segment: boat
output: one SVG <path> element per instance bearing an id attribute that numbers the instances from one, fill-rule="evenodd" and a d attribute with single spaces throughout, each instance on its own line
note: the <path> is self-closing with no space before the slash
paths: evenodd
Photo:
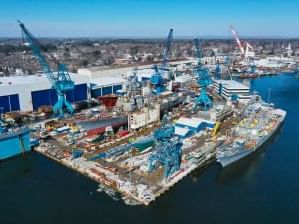
<path id="1" fill-rule="evenodd" d="M 108 94 L 110 95 L 99 96 L 98 98 L 100 102 L 104 105 L 105 105 L 105 106 L 107 110 L 111 110 L 114 106 L 115 107 L 116 104 L 118 99 L 118 96 L 114 94 Z"/>
<path id="2" fill-rule="evenodd" d="M 226 142 L 217 147 L 216 152 L 216 156 L 217 162 L 221 164 L 222 167 L 226 167 L 246 157 L 260 149 L 262 145 L 270 139 L 280 127 L 284 120 L 286 115 L 286 111 L 279 109 L 274 109 L 272 105 L 263 103 L 265 104 L 254 104 L 247 108 L 251 113 L 249 118 L 243 120 L 234 128 L 233 132 L 233 136 Z"/>
<path id="3" fill-rule="evenodd" d="M 10 126 L 6 124 L 3 120 L 0 120 L 0 161 L 2 161 L 21 154 L 31 151 L 30 138 L 30 134 L 31 130 L 27 127 L 26 126 L 18 127 Z"/>

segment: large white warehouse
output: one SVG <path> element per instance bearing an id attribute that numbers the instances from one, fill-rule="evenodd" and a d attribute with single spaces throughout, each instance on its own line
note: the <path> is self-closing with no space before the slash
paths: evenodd
<path id="1" fill-rule="evenodd" d="M 41 105 L 54 105 L 57 100 L 57 96 L 55 90 L 51 88 L 51 84 L 50 83 L 45 75 L 33 75 L 25 76 L 20 76 L 0 77 L 0 107 L 4 112 L 17 111 L 29 111 L 38 109 Z M 85 100 L 87 99 L 87 94 L 88 78 L 83 76 L 79 76 L 75 74 L 70 74 L 71 78 L 75 83 L 75 89 L 71 91 L 67 92 L 66 97 L 69 102 L 75 102 Z"/>

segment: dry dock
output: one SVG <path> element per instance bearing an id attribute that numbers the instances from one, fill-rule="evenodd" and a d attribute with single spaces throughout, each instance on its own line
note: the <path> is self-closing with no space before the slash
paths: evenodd
<path id="1" fill-rule="evenodd" d="M 206 166 L 215 160 L 215 144 L 209 144 L 195 150 L 202 153 L 201 159 L 192 158 L 188 160 L 182 160 L 181 169 L 167 179 L 162 179 L 153 184 L 149 181 L 145 184 L 146 181 L 142 180 L 137 181 L 135 177 L 130 183 L 130 178 L 128 179 L 123 175 L 115 171 L 103 166 L 99 163 L 95 161 L 89 161 L 83 157 L 76 159 L 72 159 L 68 158 L 58 159 L 46 152 L 49 145 L 43 144 L 35 148 L 35 151 L 85 176 L 100 184 L 102 184 L 120 193 L 125 198 L 133 200 L 139 204 L 148 205 L 159 197 L 194 170 Z M 146 175 L 144 177 L 146 180 Z"/>

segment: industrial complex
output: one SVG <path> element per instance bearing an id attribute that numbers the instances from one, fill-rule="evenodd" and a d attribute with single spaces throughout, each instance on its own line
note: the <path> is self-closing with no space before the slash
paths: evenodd
<path id="1" fill-rule="evenodd" d="M 201 44 L 198 38 L 194 39 L 194 58 L 170 62 L 169 58 L 173 41 L 174 30 L 170 29 L 163 46 L 162 61 L 142 66 L 126 66 L 115 68 L 104 68 L 94 67 L 78 69 L 77 73 L 68 72 L 67 67 L 58 63 L 58 70 L 54 72 L 50 67 L 48 60 L 44 55 L 38 39 L 34 37 L 23 23 L 18 22 L 28 48 L 41 68 L 41 72 L 35 75 L 17 75 L 0 78 L 0 106 L 1 110 L 0 135 L 0 161 L 19 154 L 23 154 L 32 148 L 38 152 L 96 181 L 99 185 L 98 191 L 104 191 L 113 198 L 118 191 L 126 204 L 139 204 L 148 205 L 186 176 L 196 169 L 203 168 L 216 161 L 223 167 L 235 163 L 258 150 L 279 128 L 285 119 L 286 112 L 265 101 L 258 95 L 252 92 L 249 85 L 239 81 L 246 77 L 252 78 L 267 74 L 274 66 L 260 66 L 261 60 L 257 58 L 251 45 L 240 41 L 235 30 L 231 27 L 232 33 L 240 50 L 239 54 L 232 56 L 238 59 L 239 72 L 232 73 L 228 58 L 232 55 L 213 57 L 203 57 Z M 296 69 L 291 57 L 290 59 L 277 62 L 279 71 Z"/>

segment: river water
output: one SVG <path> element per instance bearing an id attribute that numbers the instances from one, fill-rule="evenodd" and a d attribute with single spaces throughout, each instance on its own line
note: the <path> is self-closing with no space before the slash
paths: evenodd
<path id="1" fill-rule="evenodd" d="M 270 99 L 278 107 L 285 109 L 288 113 L 284 124 L 279 132 L 257 153 L 233 166 L 222 170 L 218 164 L 214 164 L 203 171 L 196 171 L 182 181 L 148 207 L 142 206 L 127 206 L 121 201 L 114 201 L 105 194 L 96 192 L 97 187 L 96 183 L 34 152 L 22 157 L 15 158 L 0 164 L 0 224 L 7 224 L 14 223 L 27 224 L 54 224 L 113 223 L 148 224 L 171 223 L 256 223 L 280 223 L 299 223 L 299 217 L 299 122 L 299 81 L 291 73 L 282 75 L 251 80 L 252 89 L 258 91 L 266 101 L 270 87 Z"/>

